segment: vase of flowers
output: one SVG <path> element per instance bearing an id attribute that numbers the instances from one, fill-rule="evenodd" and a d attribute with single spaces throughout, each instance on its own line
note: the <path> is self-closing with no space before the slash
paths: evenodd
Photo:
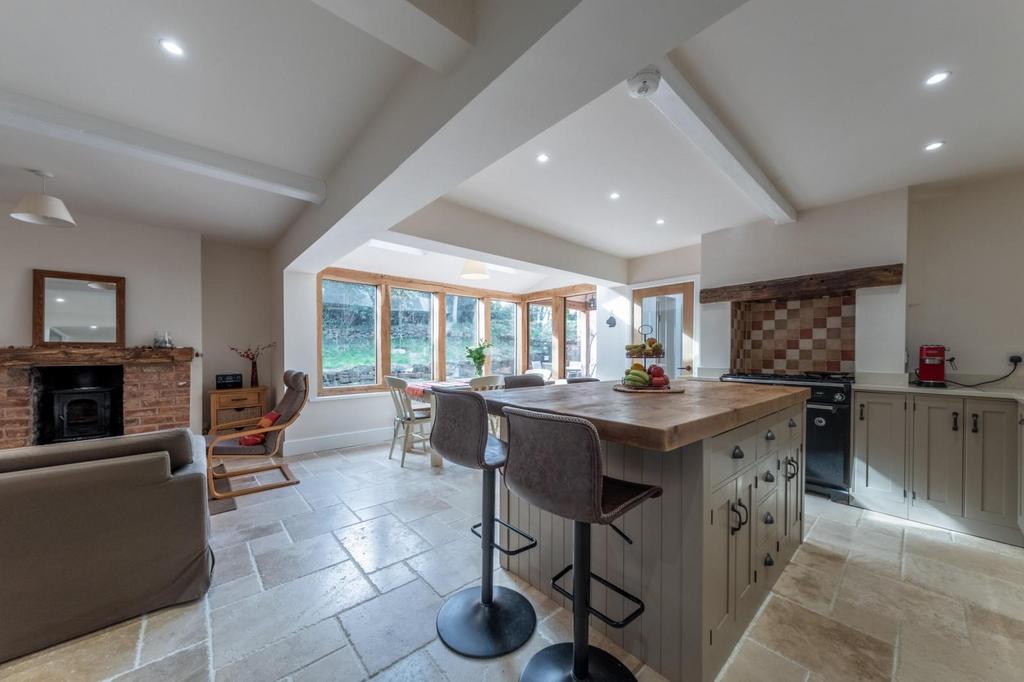
<path id="1" fill-rule="evenodd" d="M 486 358 L 492 345 L 491 342 L 481 339 L 477 346 L 466 346 L 466 357 L 470 359 L 474 364 L 476 376 L 482 376 Z"/>
<path id="2" fill-rule="evenodd" d="M 251 365 L 250 382 L 251 387 L 259 387 L 258 364 L 258 360 L 264 351 L 272 349 L 276 347 L 276 341 L 269 344 L 242 349 L 235 347 L 228 347 L 242 358 L 250 361 Z"/>

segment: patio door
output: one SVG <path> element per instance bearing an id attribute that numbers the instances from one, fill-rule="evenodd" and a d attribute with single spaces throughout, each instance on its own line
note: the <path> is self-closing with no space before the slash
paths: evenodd
<path id="1" fill-rule="evenodd" d="M 633 315 L 634 343 L 639 343 L 641 338 L 636 329 L 642 325 L 650 325 L 654 337 L 661 341 L 665 350 L 665 357 L 662 364 L 670 375 L 676 377 L 688 375 L 692 372 L 694 345 L 693 331 L 694 321 L 694 284 L 689 282 L 633 290 Z"/>

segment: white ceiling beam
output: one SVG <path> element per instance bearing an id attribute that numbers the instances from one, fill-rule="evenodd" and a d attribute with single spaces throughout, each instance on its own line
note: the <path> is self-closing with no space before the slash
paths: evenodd
<path id="1" fill-rule="evenodd" d="M 661 75 L 661 84 L 648 98 L 657 109 L 686 136 L 767 216 L 777 224 L 791 223 L 797 219 L 797 211 L 772 182 L 746 150 L 670 60 L 666 57 L 654 62 Z"/>
<path id="2" fill-rule="evenodd" d="M 322 180 L 170 138 L 119 123 L 111 120 L 77 111 L 17 93 L 0 89 L 0 125 L 56 139 L 63 140 L 247 187 L 317 204 L 323 203 L 326 197 L 326 184 Z"/>
<path id="3" fill-rule="evenodd" d="M 312 0 L 318 5 L 395 49 L 439 73 L 445 73 L 461 60 L 473 45 L 449 28 L 443 23 L 407 0 Z"/>

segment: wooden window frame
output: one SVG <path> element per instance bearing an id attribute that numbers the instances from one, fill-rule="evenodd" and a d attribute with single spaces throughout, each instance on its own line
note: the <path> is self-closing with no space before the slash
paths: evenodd
<path id="1" fill-rule="evenodd" d="M 446 380 L 446 295 L 453 295 L 477 298 L 482 317 L 480 324 L 481 338 L 491 341 L 490 316 L 490 304 L 493 299 L 518 305 L 516 337 L 517 372 L 525 372 L 528 365 L 528 304 L 551 300 L 552 306 L 552 328 L 553 378 L 565 378 L 564 336 L 565 332 L 565 298 L 573 296 L 596 293 L 596 286 L 588 284 L 579 284 L 523 294 L 386 275 L 341 268 L 327 268 L 317 274 L 316 318 L 317 350 L 317 396 L 330 396 L 382 392 L 388 390 L 383 379 L 391 370 L 391 329 L 390 293 L 392 288 L 408 289 L 433 294 L 433 303 L 431 329 L 434 352 L 433 381 Z M 376 383 L 355 386 L 327 387 L 323 386 L 323 283 L 324 279 L 342 282 L 373 285 L 377 288 L 377 370 Z M 492 370 L 489 354 L 483 368 L 486 375 Z"/>

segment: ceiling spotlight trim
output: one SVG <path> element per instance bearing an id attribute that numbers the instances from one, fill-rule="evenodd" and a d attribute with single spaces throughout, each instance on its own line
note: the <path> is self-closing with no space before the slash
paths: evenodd
<path id="1" fill-rule="evenodd" d="M 177 58 L 185 57 L 185 51 L 181 44 L 175 39 L 167 37 L 163 37 L 158 40 L 159 46 L 168 54 Z"/>
<path id="2" fill-rule="evenodd" d="M 945 146 L 946 142 L 945 140 L 934 140 L 934 141 L 927 143 L 924 148 L 924 151 L 928 152 L 932 152 L 937 151 L 941 149 Z"/>
<path id="3" fill-rule="evenodd" d="M 927 86 L 933 87 L 941 84 L 947 81 L 953 73 L 949 70 L 941 70 L 932 73 L 925 79 L 924 84 Z"/>

